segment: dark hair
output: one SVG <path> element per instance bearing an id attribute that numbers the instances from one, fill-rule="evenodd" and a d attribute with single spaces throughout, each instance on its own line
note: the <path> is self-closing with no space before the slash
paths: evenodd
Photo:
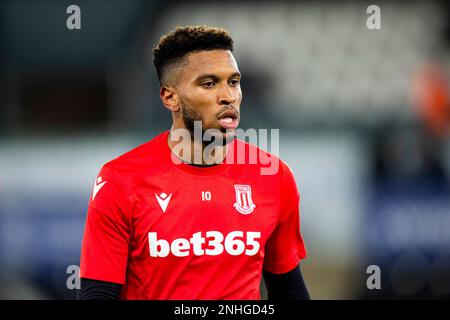
<path id="1" fill-rule="evenodd" d="M 167 34 L 161 37 L 159 41 L 153 49 L 153 61 L 158 77 L 160 84 L 165 84 L 166 75 L 172 69 L 171 67 L 181 63 L 187 54 L 200 51 L 214 50 L 219 49 L 233 51 L 233 41 L 229 32 L 223 28 L 202 26 L 189 26 L 179 27 Z"/>

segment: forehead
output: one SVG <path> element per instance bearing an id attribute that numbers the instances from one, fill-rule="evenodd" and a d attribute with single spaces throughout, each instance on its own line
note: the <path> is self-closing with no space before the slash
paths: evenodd
<path id="1" fill-rule="evenodd" d="M 201 74 L 214 74 L 218 76 L 225 76 L 230 75 L 239 71 L 238 68 L 237 63 L 232 53 L 228 50 L 211 50 L 209 51 L 202 51 L 189 54 L 186 59 L 182 72 L 182 77 L 189 77 L 187 78 L 195 77 Z"/>

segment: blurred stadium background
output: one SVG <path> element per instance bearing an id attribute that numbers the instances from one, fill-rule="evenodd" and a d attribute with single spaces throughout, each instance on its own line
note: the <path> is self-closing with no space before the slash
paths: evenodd
<path id="1" fill-rule="evenodd" d="M 76 293 L 66 287 L 67 266 L 79 264 L 79 253 L 88 199 L 97 173 L 102 164 L 170 127 L 171 118 L 159 101 L 157 83 L 151 60 L 151 47 L 158 37 L 178 25 L 205 24 L 227 27 L 235 38 L 235 53 L 243 78 L 242 128 L 280 128 L 280 155 L 294 170 L 301 194 L 302 230 L 310 256 L 301 264 L 313 299 L 450 298 L 450 6 L 444 2 L 316 1 L 189 1 L 47 0 L 37 1 L 15 0 L 0 3 L 0 299 L 72 299 Z M 81 9 L 81 30 L 66 29 L 66 7 L 76 3 Z M 381 266 L 382 290 L 368 290 L 366 268 L 373 264 Z M 381 7 L 381 30 L 368 30 L 366 9 L 372 3 Z"/>

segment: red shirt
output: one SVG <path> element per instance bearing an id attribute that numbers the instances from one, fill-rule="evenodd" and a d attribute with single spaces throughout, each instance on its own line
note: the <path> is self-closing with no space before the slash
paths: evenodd
<path id="1" fill-rule="evenodd" d="M 284 273 L 293 269 L 306 254 L 304 243 L 300 232 L 299 193 L 292 173 L 288 166 L 277 158 L 245 142 L 235 139 L 225 161 L 212 167 L 198 167 L 186 164 L 175 164 L 171 158 L 172 154 L 167 142 L 169 132 L 166 131 L 148 142 L 105 164 L 98 175 L 89 203 L 80 262 L 80 277 L 122 284 L 121 299 L 260 299 L 261 269 L 274 273 Z M 246 164 L 230 161 L 239 150 L 245 150 L 246 154 L 257 151 L 279 162 L 279 169 L 275 175 L 261 175 L 261 168 L 270 166 L 261 163 L 249 164 L 248 156 Z"/>

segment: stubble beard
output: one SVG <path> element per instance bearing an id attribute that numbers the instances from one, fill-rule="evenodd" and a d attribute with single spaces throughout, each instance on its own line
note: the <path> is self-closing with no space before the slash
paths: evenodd
<path id="1" fill-rule="evenodd" d="M 220 145 L 224 146 L 232 142 L 236 137 L 232 134 L 227 135 L 227 130 L 223 128 L 217 128 L 222 134 L 218 137 L 216 133 L 212 135 L 208 133 L 208 128 L 205 128 L 205 123 L 202 114 L 186 103 L 181 100 L 181 107 L 182 119 L 185 126 L 190 133 L 193 138 L 194 136 L 194 129 L 196 121 L 200 121 L 202 125 L 202 143 L 205 147 L 211 143 L 217 140 L 216 144 L 220 144 Z M 203 137 L 208 137 L 208 141 L 204 141 Z M 209 138 L 213 135 L 214 139 Z"/>

